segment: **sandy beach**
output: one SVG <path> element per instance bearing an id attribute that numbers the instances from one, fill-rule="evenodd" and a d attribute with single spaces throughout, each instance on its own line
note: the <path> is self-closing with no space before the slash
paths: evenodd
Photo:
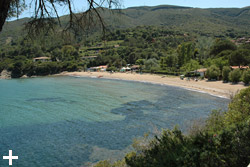
<path id="1" fill-rule="evenodd" d="M 182 80 L 178 77 L 172 76 L 167 76 L 151 74 L 121 73 L 111 73 L 113 74 L 106 72 L 64 72 L 57 75 L 64 76 L 73 76 L 92 77 L 103 78 L 112 79 L 127 80 L 131 81 L 148 82 L 156 84 L 167 85 L 181 87 L 183 88 L 201 92 L 206 93 L 217 96 L 226 98 L 230 98 L 231 97 L 240 90 L 248 87 L 243 85 L 243 83 L 235 84 L 228 83 L 224 83 L 221 81 L 213 81 L 201 80 L 197 81 L 191 80 L 185 80 L 187 79 Z"/>

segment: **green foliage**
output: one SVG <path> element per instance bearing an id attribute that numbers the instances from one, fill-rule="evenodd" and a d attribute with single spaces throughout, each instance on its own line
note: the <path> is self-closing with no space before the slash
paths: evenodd
<path id="1" fill-rule="evenodd" d="M 138 65 L 144 65 L 145 60 L 143 59 L 139 59 L 137 60 L 136 60 L 135 64 Z"/>
<path id="2" fill-rule="evenodd" d="M 107 71 L 117 71 L 117 68 L 113 66 L 111 66 L 107 68 Z"/>
<path id="3" fill-rule="evenodd" d="M 177 55 L 175 54 L 169 54 L 165 57 L 161 57 L 160 62 L 160 66 L 162 69 L 166 69 L 168 67 L 175 67 L 177 63 L 178 59 Z"/>
<path id="4" fill-rule="evenodd" d="M 168 27 L 139 26 L 134 28 L 116 30 L 107 34 L 105 42 L 101 40 L 101 37 L 95 36 L 95 38 L 87 38 L 86 41 L 77 41 L 81 43 L 76 43 L 73 39 L 67 37 L 66 40 L 61 39 L 58 34 L 54 34 L 50 33 L 45 35 L 43 34 L 36 40 L 31 41 L 25 37 L 15 41 L 13 39 L 0 50 L 0 70 L 7 69 L 12 70 L 17 60 L 23 62 L 23 68 L 15 67 L 14 75 L 18 77 L 22 75 L 40 75 L 52 74 L 56 71 L 60 72 L 64 70 L 68 71 L 72 71 L 100 65 L 106 65 L 119 69 L 129 64 L 135 64 L 140 65 L 140 69 L 147 72 L 173 75 L 177 75 L 183 72 L 193 71 L 201 67 L 209 67 L 213 65 L 217 66 L 221 71 L 224 66 L 229 66 L 232 61 L 238 62 L 234 59 L 233 52 L 245 53 L 249 52 L 247 45 L 241 46 L 234 52 L 235 47 L 230 41 L 219 39 L 215 40 L 213 37 L 201 36 L 194 33 L 186 33 L 186 31 Z M 32 58 L 44 56 L 50 57 L 52 62 L 58 62 L 60 70 L 55 65 L 51 65 L 35 63 L 31 63 Z M 244 56 L 245 65 L 248 62 L 249 56 Z M 209 55 L 210 51 L 219 53 L 215 55 Z M 91 56 L 96 58 L 88 58 Z"/>
<path id="5" fill-rule="evenodd" d="M 228 66 L 224 66 L 222 70 L 222 79 L 224 82 L 228 82 L 229 80 L 229 73 L 231 72 L 231 68 Z"/>
<path id="6" fill-rule="evenodd" d="M 194 71 L 200 68 L 201 67 L 198 61 L 195 60 L 191 60 L 187 63 L 182 67 L 181 66 L 181 70 L 187 72 Z"/>
<path id="7" fill-rule="evenodd" d="M 171 29 L 175 29 L 179 31 L 182 31 L 187 34 L 195 34 L 200 36 L 219 37 L 226 37 L 233 38 L 248 35 L 250 31 L 248 27 L 250 26 L 249 16 L 248 12 L 249 8 L 225 9 L 205 9 L 193 8 L 170 6 L 165 5 L 163 6 L 130 8 L 122 10 L 118 12 L 114 10 L 111 16 L 109 11 L 105 8 L 102 12 L 102 16 L 104 19 L 107 26 L 111 29 L 119 30 L 112 32 L 112 38 L 117 40 L 126 38 L 126 33 L 125 33 L 119 29 L 125 29 L 134 28 L 138 26 L 148 25 L 153 26 L 161 26 L 168 27 Z M 24 29 L 23 23 L 27 23 L 29 20 L 29 18 L 25 18 L 5 24 L 4 28 L 0 35 L 0 41 L 2 44 L 6 43 L 7 39 L 10 38 L 15 41 L 24 34 L 22 30 Z M 92 32 L 87 34 L 93 37 L 90 38 L 96 38 L 96 33 L 101 30 L 96 27 L 90 30 Z M 63 27 L 68 23 L 69 17 L 62 16 L 61 20 Z M 152 39 L 152 36 L 145 31 L 144 39 Z M 56 29 L 56 31 L 60 32 L 61 28 Z M 80 34 L 77 38 L 81 38 Z M 56 37 L 60 38 L 61 36 Z"/>
<path id="8" fill-rule="evenodd" d="M 248 85 L 250 81 L 250 70 L 248 69 L 244 71 L 242 75 L 242 80 L 246 86 L 247 85 Z"/>
<path id="9" fill-rule="evenodd" d="M 153 59 L 149 59 L 145 61 L 145 69 L 148 70 L 152 70 L 150 69 L 155 68 L 155 72 L 158 68 L 159 70 L 159 65 L 157 60 L 154 58 Z"/>
<path id="10" fill-rule="evenodd" d="M 213 65 L 211 66 L 207 69 L 207 73 L 206 74 L 209 80 L 217 80 L 221 74 L 220 70 L 217 66 Z"/>
<path id="11" fill-rule="evenodd" d="M 224 126 L 224 122 L 225 112 L 223 112 L 219 110 L 213 110 L 209 117 L 206 121 L 206 129 L 208 132 L 213 134 L 218 132 L 222 130 Z"/>
<path id="12" fill-rule="evenodd" d="M 189 144 L 185 136 L 184 137 L 180 130 L 176 129 L 172 130 L 174 131 L 167 130 L 163 132 L 162 136 L 159 138 L 157 137 L 150 143 L 151 147 L 150 149 L 143 150 L 143 154 L 126 156 L 126 163 L 130 166 L 142 166 L 140 167 L 147 166 L 175 166 L 179 166 L 183 165 L 182 159 L 178 159 L 178 157 L 184 157 L 185 155 L 183 151 L 187 149 L 187 147 Z"/>
<path id="13" fill-rule="evenodd" d="M 193 44 L 189 42 L 190 43 L 183 43 L 183 44 L 178 46 L 177 50 L 178 56 L 178 65 L 181 66 L 188 62 L 193 58 L 194 59 L 196 58 L 194 52 L 194 46 Z"/>
<path id="14" fill-rule="evenodd" d="M 216 134 L 210 134 L 206 132 L 198 133 L 194 136 L 184 136 L 180 131 L 176 130 L 168 131 L 164 131 L 162 136 L 153 140 L 151 144 L 151 148 L 145 150 L 140 154 L 131 154 L 125 158 L 128 166 L 135 167 L 145 167 L 143 166 L 152 167 L 161 167 L 170 166 L 179 167 L 202 166 L 219 166 L 224 167 L 231 166 L 229 167 L 247 166 L 249 162 L 250 145 L 249 142 L 250 128 L 249 123 L 241 123 L 243 124 L 236 125 L 229 128 L 223 129 L 220 133 Z M 239 133 L 234 133 L 237 131 Z"/>
<path id="15" fill-rule="evenodd" d="M 229 105 L 229 107 L 228 111 L 225 116 L 225 123 L 228 125 L 234 124 L 239 122 L 243 122 L 249 120 L 250 118 L 250 88 L 249 88 L 241 90 L 235 97 L 234 97 L 232 101 Z"/>
<path id="16" fill-rule="evenodd" d="M 127 167 L 126 163 L 125 162 L 125 158 L 124 160 L 113 162 L 115 163 L 112 163 L 106 160 L 98 162 L 98 163 L 93 166 L 94 167 Z"/>
<path id="17" fill-rule="evenodd" d="M 249 140 L 250 132 L 250 88 L 242 90 L 239 94 L 237 94 L 230 104 L 228 112 L 223 112 L 214 110 L 209 118 L 207 119 L 205 128 L 195 134 L 189 135 L 183 135 L 181 131 L 177 129 L 163 131 L 163 134 L 159 137 L 156 136 L 149 144 L 149 146 L 128 154 L 125 158 L 127 165 L 133 167 L 163 167 L 167 166 L 182 167 L 198 166 L 231 167 L 246 166 L 249 164 L 250 156 L 250 144 Z"/>
<path id="18" fill-rule="evenodd" d="M 233 65 L 241 66 L 242 65 L 246 65 L 250 64 L 250 54 L 249 50 L 245 49 L 239 49 L 231 53 L 230 58 L 230 64 Z"/>
<path id="19" fill-rule="evenodd" d="M 209 54 L 212 46 L 213 46 L 214 42 L 214 39 L 211 37 L 207 37 L 201 36 L 202 37 L 198 37 L 197 42 L 195 46 L 198 50 L 198 56 L 199 62 L 204 62 L 202 61 L 206 59 L 209 58 Z"/>
<path id="20" fill-rule="evenodd" d="M 221 57 L 217 58 L 209 58 L 204 61 L 204 66 L 206 67 L 210 67 L 212 65 L 217 65 L 215 66 L 219 67 L 220 70 L 222 70 L 224 66 L 229 66 L 229 61 L 227 57 Z"/>
<path id="21" fill-rule="evenodd" d="M 95 163 L 95 167 L 112 167 L 110 162 L 106 160 L 102 161 L 101 161 L 96 164 Z"/>
<path id="22" fill-rule="evenodd" d="M 11 76 L 13 78 L 18 78 L 22 76 L 23 74 L 23 67 L 24 65 L 22 61 L 18 61 L 14 63 L 13 66 L 11 70 L 12 71 Z"/>
<path id="23" fill-rule="evenodd" d="M 229 73 L 229 79 L 232 83 L 236 83 L 235 84 L 239 82 L 241 77 L 241 70 L 240 69 L 236 69 L 232 71 Z"/>
<path id="24" fill-rule="evenodd" d="M 73 46 L 69 45 L 64 45 L 66 46 L 63 46 L 61 50 L 62 54 L 63 55 L 59 55 L 59 60 L 63 61 L 67 61 L 76 60 L 80 57 L 78 57 L 78 53 L 77 51 Z"/>
<path id="25" fill-rule="evenodd" d="M 228 40 L 217 40 L 213 47 L 212 48 L 210 52 L 210 55 L 217 56 L 223 51 L 230 50 L 234 51 L 235 50 L 237 49 L 236 45 L 230 41 Z"/>

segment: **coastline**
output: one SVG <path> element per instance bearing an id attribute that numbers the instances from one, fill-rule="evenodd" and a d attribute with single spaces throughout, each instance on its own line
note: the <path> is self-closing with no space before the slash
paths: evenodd
<path id="1" fill-rule="evenodd" d="M 155 84 L 173 86 L 179 87 L 193 91 L 197 91 L 202 93 L 206 93 L 215 96 L 229 99 L 239 91 L 242 89 L 247 88 L 247 86 L 245 86 L 241 83 L 234 85 L 230 83 L 224 83 L 221 81 L 212 81 L 200 80 L 196 82 L 196 81 L 192 80 L 188 81 L 184 79 L 185 80 L 181 80 L 179 77 L 175 76 L 168 76 L 152 74 L 147 74 L 125 73 L 111 73 L 113 74 L 106 72 L 63 72 L 59 74 L 56 74 L 56 76 L 64 76 L 85 77 L 99 78 L 114 79 L 132 81 L 142 82 Z"/>

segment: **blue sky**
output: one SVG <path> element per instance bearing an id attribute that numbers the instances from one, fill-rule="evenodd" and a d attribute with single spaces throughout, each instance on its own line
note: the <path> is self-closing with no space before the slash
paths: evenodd
<path id="1" fill-rule="evenodd" d="M 201 0 L 121 0 L 122 8 L 124 8 L 136 6 L 147 6 L 166 5 L 172 5 L 185 6 L 203 8 L 215 8 L 224 7 L 222 8 L 235 7 L 239 8 L 243 7 L 250 6 L 250 1 L 248 0 L 207 0 L 209 1 Z M 74 9 L 79 12 L 84 10 L 85 8 L 86 10 L 86 3 L 82 2 L 87 0 L 73 0 L 74 2 Z M 33 8 L 27 8 L 20 17 L 20 18 L 25 17 L 30 17 L 32 16 Z M 59 11 L 59 15 L 64 15 L 68 13 L 66 9 L 62 7 Z M 26 2 L 30 2 L 32 0 L 26 0 Z M 10 20 L 14 20 L 17 18 L 13 18 Z"/>

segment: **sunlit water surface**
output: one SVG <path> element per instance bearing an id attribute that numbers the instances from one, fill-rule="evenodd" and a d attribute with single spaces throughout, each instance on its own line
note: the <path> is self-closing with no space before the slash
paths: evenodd
<path id="1" fill-rule="evenodd" d="M 177 123 L 182 130 L 186 131 L 190 121 L 202 118 L 206 118 L 212 109 L 226 109 L 229 100 L 201 93 L 186 90 L 181 88 L 143 83 L 114 80 L 91 78 L 57 77 L 46 77 L 42 78 L 25 79 L 7 80 L 0 80 L 0 156 L 8 155 L 8 150 L 13 150 L 13 155 L 19 155 L 19 160 L 13 160 L 13 166 L 26 167 L 36 166 L 51 167 L 87 166 L 92 163 L 105 159 L 115 160 L 124 156 L 126 152 L 130 151 L 132 142 L 134 138 L 139 137 L 148 132 L 153 132 L 157 129 L 166 128 L 173 128 Z M 8 166 L 8 160 L 0 160 L 0 166 Z"/>

